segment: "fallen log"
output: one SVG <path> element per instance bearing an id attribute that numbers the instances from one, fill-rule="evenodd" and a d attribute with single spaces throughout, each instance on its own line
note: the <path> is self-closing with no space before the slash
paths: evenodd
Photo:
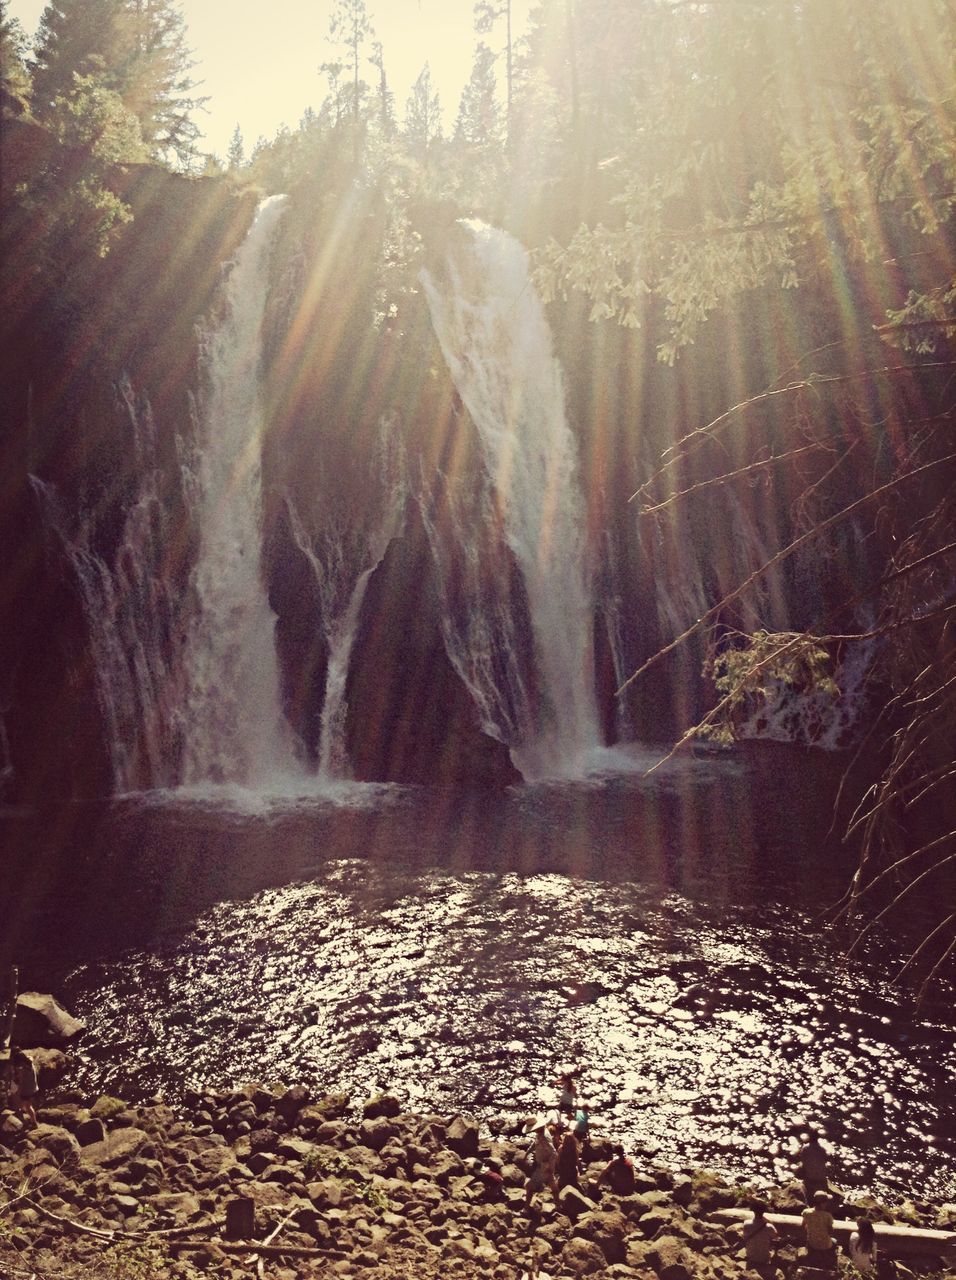
<path id="1" fill-rule="evenodd" d="M 210 1247 L 214 1247 L 226 1253 L 235 1254 L 249 1254 L 270 1257 L 278 1257 L 323 1258 L 327 1260 L 336 1260 L 348 1256 L 342 1250 L 336 1249 L 286 1245 L 271 1245 L 248 1241 L 240 1243 L 213 1238 L 212 1239 L 169 1241 L 165 1242 L 165 1247 L 171 1251 L 183 1251 Z"/>
<path id="2" fill-rule="evenodd" d="M 947 1257 L 951 1254 L 956 1255 L 956 1231 L 951 1231 L 876 1222 L 874 1228 L 879 1252 L 884 1256 L 898 1257 L 913 1256 L 932 1256 Z M 802 1218 L 798 1215 L 767 1212 L 765 1216 L 785 1238 L 799 1236 L 802 1240 L 804 1232 Z M 715 1211 L 712 1217 L 727 1222 L 745 1224 L 751 1220 L 752 1214 L 748 1209 L 725 1209 Z M 857 1229 L 855 1220 L 835 1220 L 830 1232 L 839 1243 L 846 1245 L 850 1235 Z"/>

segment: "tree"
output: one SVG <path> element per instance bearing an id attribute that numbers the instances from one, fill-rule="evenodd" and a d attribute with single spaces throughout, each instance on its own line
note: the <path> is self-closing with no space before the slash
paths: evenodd
<path id="1" fill-rule="evenodd" d="M 487 34 L 491 32 L 498 21 L 504 16 L 506 23 L 506 142 L 510 146 L 512 131 L 513 107 L 513 56 L 511 0 L 478 0 L 474 8 L 474 22 L 476 34 Z"/>
<path id="2" fill-rule="evenodd" d="M 233 132 L 227 154 L 227 168 L 231 171 L 237 170 L 243 166 L 245 162 L 244 142 L 239 124 L 237 123 Z"/>
<path id="3" fill-rule="evenodd" d="M 476 47 L 471 74 L 462 94 L 454 134 L 454 152 L 460 179 L 461 200 L 467 207 L 486 207 L 489 196 L 498 188 L 504 167 L 504 132 L 501 107 L 498 98 L 494 54 L 482 41 Z"/>
<path id="4" fill-rule="evenodd" d="M 420 159 L 424 159 L 435 142 L 441 139 L 442 131 L 440 98 L 432 83 L 429 65 L 427 61 L 413 85 L 406 103 L 404 125 L 404 136 L 408 149 Z"/>
<path id="5" fill-rule="evenodd" d="M 348 98 L 348 109 L 351 116 L 354 162 L 358 163 L 361 150 L 360 134 L 364 103 L 369 88 L 360 75 L 364 45 L 374 33 L 365 0 L 336 0 L 330 16 L 328 40 L 345 54 L 343 62 L 351 71 L 351 82 Z M 324 64 L 322 68 L 329 75 L 333 66 L 340 67 L 342 63 Z"/>
<path id="6" fill-rule="evenodd" d="M 174 157 L 182 164 L 191 163 L 199 130 L 190 113 L 205 100 L 194 96 L 183 20 L 174 0 L 52 0 L 43 11 L 33 61 L 34 109 L 40 120 L 49 121 L 58 100 L 69 98 L 76 77 L 95 77 L 106 90 L 115 92 L 139 122 L 142 138 L 152 158 Z"/>
<path id="7" fill-rule="evenodd" d="M 872 769 L 851 802 L 845 838 L 859 842 L 859 868 L 839 913 L 863 936 L 924 892 L 937 912 L 905 967 L 930 982 L 956 951 L 956 915 L 946 904 L 956 853 L 952 814 L 956 808 L 956 609 L 952 595 L 956 486 L 951 380 L 956 364 L 956 283 L 952 266 L 956 173 L 956 10 L 942 0 L 803 0 L 800 4 L 757 0 L 750 4 L 646 5 L 646 37 L 655 51 L 655 75 L 633 66 L 628 74 L 629 107 L 615 99 L 602 136 L 615 144 L 604 215 L 543 255 L 539 282 L 551 297 L 579 292 L 590 300 L 592 318 L 653 329 L 661 361 L 674 363 L 697 341 L 715 341 L 707 321 L 721 318 L 726 349 L 738 359 L 740 395 L 724 412 L 672 442 L 636 495 L 646 519 L 707 502 L 716 486 L 744 486 L 758 473 L 793 494 L 783 537 L 753 573 L 726 591 L 630 678 L 640 680 L 663 656 L 695 637 L 708 636 L 716 702 L 683 741 L 711 727 L 733 737 L 741 707 L 760 707 L 774 680 L 826 688 L 833 653 L 878 641 L 869 679 L 883 689 L 883 704 L 861 748 Z M 802 632 L 731 631 L 722 620 L 770 574 L 810 548 L 832 557 L 833 538 L 854 521 L 868 558 Z M 748 324 L 748 314 L 773 315 L 779 331 L 767 334 Z M 791 459 L 814 449 L 825 461 L 809 469 Z M 771 381 L 754 382 L 756 368 L 771 369 Z M 590 100 L 591 77 L 583 77 L 582 104 Z M 844 464 L 859 457 L 858 477 Z"/>
<path id="8" fill-rule="evenodd" d="M 19 20 L 8 17 L 6 0 L 0 0 L 0 82 L 2 89 L 1 108 L 21 115 L 28 109 L 31 87 L 25 56 L 26 38 Z"/>
<path id="9" fill-rule="evenodd" d="M 373 52 L 368 61 L 379 71 L 378 107 L 380 132 L 384 141 L 390 139 L 394 131 L 394 96 L 388 86 L 384 62 L 384 55 L 382 43 L 376 40 L 372 44 Z"/>

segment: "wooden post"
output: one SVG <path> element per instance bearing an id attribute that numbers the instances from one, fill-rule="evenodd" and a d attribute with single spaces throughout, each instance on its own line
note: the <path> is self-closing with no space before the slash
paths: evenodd
<path id="1" fill-rule="evenodd" d="M 255 1202 L 249 1197 L 241 1196 L 226 1200 L 226 1209 L 225 1237 L 230 1240 L 245 1240 L 253 1238 L 255 1225 Z"/>

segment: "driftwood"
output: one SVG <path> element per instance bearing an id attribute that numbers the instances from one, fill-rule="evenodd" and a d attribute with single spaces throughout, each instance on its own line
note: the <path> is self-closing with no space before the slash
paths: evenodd
<path id="1" fill-rule="evenodd" d="M 167 1248 L 174 1251 L 213 1247 L 227 1253 L 238 1254 L 253 1254 L 265 1257 L 301 1257 L 326 1258 L 344 1256 L 341 1250 L 333 1250 L 311 1247 L 286 1245 L 270 1245 L 254 1242 L 230 1242 L 220 1239 L 210 1239 L 168 1241 Z"/>
<path id="2" fill-rule="evenodd" d="M 945 1256 L 956 1250 L 956 1231 L 950 1231 L 894 1224 L 873 1223 L 879 1252 L 885 1255 L 903 1258 L 908 1255 Z M 768 1213 L 764 1216 L 786 1237 L 803 1236 L 803 1219 L 797 1215 Z M 830 1233 L 841 1243 L 845 1243 L 857 1228 L 856 1222 L 848 1220 L 835 1220 Z M 745 1209 L 717 1210 L 713 1216 L 727 1222 L 747 1223 L 751 1220 L 751 1212 Z"/>
<path id="3" fill-rule="evenodd" d="M 23 1195 L 16 1198 L 24 1200 L 43 1217 L 59 1226 L 109 1242 L 117 1240 L 131 1240 L 142 1241 L 158 1238 L 167 1238 L 186 1232 L 194 1232 L 211 1229 L 216 1225 L 211 1221 L 192 1223 L 187 1226 L 141 1230 L 124 1230 L 116 1228 L 99 1228 L 56 1214 L 28 1195 Z"/>

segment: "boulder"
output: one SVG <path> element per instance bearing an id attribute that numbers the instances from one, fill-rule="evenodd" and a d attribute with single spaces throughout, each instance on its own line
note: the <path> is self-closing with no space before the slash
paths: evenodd
<path id="1" fill-rule="evenodd" d="M 324 1179 L 309 1183 L 305 1190 L 314 1208 L 321 1210 L 332 1208 L 338 1208 L 346 1197 L 346 1187 L 343 1180 L 335 1177 L 329 1177 Z"/>
<path id="2" fill-rule="evenodd" d="M 63 1163 L 77 1156 L 80 1151 L 80 1146 L 76 1138 L 66 1129 L 59 1126 L 40 1123 L 30 1132 L 30 1139 L 34 1147 L 42 1149 L 50 1154 L 59 1163 Z"/>
<path id="3" fill-rule="evenodd" d="M 561 1189 L 559 1193 L 559 1206 L 564 1213 L 574 1221 L 584 1214 L 597 1212 L 599 1207 L 595 1202 L 591 1200 L 575 1187 L 568 1186 Z"/>
<path id="4" fill-rule="evenodd" d="M 99 1095 L 90 1109 L 90 1115 L 105 1121 L 114 1119 L 126 1110 L 126 1103 L 109 1095 Z"/>
<path id="5" fill-rule="evenodd" d="M 662 1236 L 650 1244 L 647 1255 L 660 1280 L 691 1280 L 692 1272 L 692 1256 L 681 1239 L 675 1236 Z"/>
<path id="6" fill-rule="evenodd" d="M 67 1072 L 69 1065 L 69 1059 L 63 1051 L 57 1048 L 49 1047 L 39 1047 L 29 1051 L 29 1056 L 32 1060 L 37 1073 L 39 1088 L 43 1091 L 50 1090 L 61 1084 Z"/>
<path id="7" fill-rule="evenodd" d="M 78 1124 L 75 1131 L 75 1135 L 80 1146 L 85 1147 L 105 1140 L 107 1135 L 102 1119 L 98 1117 L 91 1116 Z"/>
<path id="8" fill-rule="evenodd" d="M 309 1101 L 309 1092 L 305 1085 L 298 1084 L 286 1089 L 277 1100 L 275 1104 L 276 1111 L 288 1122 L 293 1122 L 301 1110 Z"/>
<path id="9" fill-rule="evenodd" d="M 627 1254 L 627 1238 L 629 1226 L 626 1216 L 621 1211 L 600 1211 L 584 1213 L 578 1218 L 574 1227 L 574 1235 L 591 1240 L 600 1247 L 608 1263 L 619 1263 L 625 1261 Z"/>
<path id="10" fill-rule="evenodd" d="M 604 1270 L 606 1265 L 605 1255 L 597 1244 L 590 1240 L 580 1237 L 573 1237 L 563 1249 L 560 1256 L 562 1267 L 577 1276 L 593 1274 Z"/>
<path id="11" fill-rule="evenodd" d="M 359 1128 L 359 1139 L 361 1144 L 377 1152 L 381 1151 L 392 1138 L 398 1137 L 399 1130 L 392 1122 L 384 1117 L 363 1120 Z"/>
<path id="12" fill-rule="evenodd" d="M 23 992 L 17 998 L 12 1037 L 14 1043 L 26 1047 L 58 1046 L 68 1043 L 85 1030 L 85 1023 L 72 1017 L 55 999 L 52 995 L 35 992 Z"/>
<path id="13" fill-rule="evenodd" d="M 110 1132 L 102 1141 L 92 1143 L 82 1148 L 80 1154 L 83 1164 L 113 1168 L 137 1154 L 150 1142 L 150 1137 L 146 1132 L 135 1127 L 128 1127 Z"/>
<path id="14" fill-rule="evenodd" d="M 202 1216 L 202 1209 L 197 1197 L 190 1192 L 158 1192 L 150 1198 L 150 1203 L 157 1216 L 170 1220 L 180 1225 Z"/>
<path id="15" fill-rule="evenodd" d="M 465 1158 L 476 1158 L 479 1150 L 479 1132 L 477 1123 L 471 1118 L 458 1115 L 453 1117 L 446 1127 L 445 1141 L 452 1151 Z"/>
<path id="16" fill-rule="evenodd" d="M 368 1099 L 363 1106 L 363 1118 L 368 1119 L 374 1119 L 382 1117 L 389 1118 L 397 1118 L 401 1113 L 401 1105 L 398 1099 L 392 1095 L 386 1094 L 381 1094 Z"/>

